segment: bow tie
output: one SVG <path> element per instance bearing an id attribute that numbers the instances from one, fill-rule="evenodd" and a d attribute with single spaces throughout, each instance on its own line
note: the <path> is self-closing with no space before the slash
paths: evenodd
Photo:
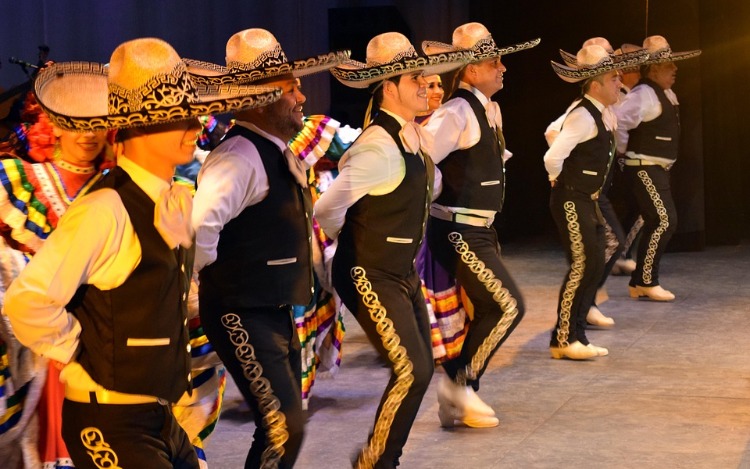
<path id="1" fill-rule="evenodd" d="M 304 188 L 308 186 L 307 179 L 307 174 L 303 164 L 297 156 L 287 147 L 282 154 L 284 154 L 287 166 L 290 172 L 298 183 Z"/>
<path id="2" fill-rule="evenodd" d="M 502 119 L 500 111 L 499 104 L 494 101 L 490 101 L 485 107 L 487 119 L 491 127 L 498 129 L 502 129 Z"/>
<path id="3" fill-rule="evenodd" d="M 407 122 L 401 130 L 400 133 L 401 140 L 406 150 L 413 154 L 419 154 L 420 148 L 425 148 L 427 145 L 428 139 L 421 126 L 412 121 L 413 122 Z"/>
<path id="4" fill-rule="evenodd" d="M 162 194 L 156 202 L 154 214 L 154 225 L 168 246 L 173 249 L 179 245 L 188 248 L 192 245 L 194 232 L 191 223 L 192 201 L 192 195 L 187 187 L 177 184 L 172 184 L 172 186 Z"/>

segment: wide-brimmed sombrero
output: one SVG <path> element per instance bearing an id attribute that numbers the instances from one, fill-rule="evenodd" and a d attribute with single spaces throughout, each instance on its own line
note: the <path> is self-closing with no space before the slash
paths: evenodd
<path id="1" fill-rule="evenodd" d="M 224 113 L 267 105 L 279 99 L 281 92 L 279 88 L 230 85 L 215 86 L 196 83 L 194 79 L 197 75 L 190 72 L 187 65 L 167 42 L 155 38 L 142 38 L 123 43 L 115 49 L 108 64 L 89 62 L 62 62 L 52 64 L 39 72 L 34 83 L 34 91 L 38 101 L 55 125 L 67 130 L 84 131 L 123 128 L 178 121 L 200 116 Z M 203 73 L 198 69 L 191 69 L 195 73 Z"/>
<path id="2" fill-rule="evenodd" d="M 683 60 L 699 56 L 702 51 L 700 50 L 695 50 L 679 52 L 673 52 L 668 42 L 663 36 L 657 35 L 652 35 L 643 40 L 643 48 L 647 50 L 649 54 L 649 58 L 644 65 L 662 63 Z"/>
<path id="3" fill-rule="evenodd" d="M 452 44 L 447 44 L 436 41 L 423 41 L 422 46 L 423 52 L 429 56 L 436 54 L 441 54 L 462 51 L 470 51 L 474 57 L 474 61 L 479 61 L 525 50 L 534 47 L 540 43 L 539 38 L 508 46 L 498 47 L 486 27 L 480 23 L 473 22 L 459 26 L 454 30 L 452 38 Z"/>
<path id="4" fill-rule="evenodd" d="M 626 57 L 630 54 L 636 53 L 640 53 L 643 49 L 642 47 L 634 44 L 628 43 L 623 43 L 619 48 L 615 50 L 613 58 L 617 60 L 622 57 Z M 640 65 L 636 65 L 631 67 L 626 67 L 622 69 L 622 73 L 635 72 L 639 71 Z"/>
<path id="5" fill-rule="evenodd" d="M 374 37 L 368 43 L 365 63 L 353 60 L 349 60 L 331 69 L 331 73 L 344 85 L 355 88 L 365 88 L 372 84 L 397 76 L 414 71 L 421 70 L 427 75 L 446 73 L 474 60 L 470 51 L 459 51 L 442 53 L 427 57 L 418 54 L 411 42 L 403 34 L 396 32 L 387 32 Z"/>
<path id="6" fill-rule="evenodd" d="M 612 54 L 612 59 L 616 62 L 624 60 L 629 60 L 635 56 L 640 56 L 641 47 L 630 44 L 624 44 L 623 47 L 617 50 L 613 50 L 613 48 L 607 39 L 602 37 L 594 37 L 586 40 L 581 46 L 584 47 L 591 45 L 599 45 L 605 49 L 608 53 Z M 577 66 L 576 57 L 577 56 L 561 49 L 559 51 L 564 63 L 568 66 L 573 67 Z M 623 48 L 627 46 L 627 50 Z"/>
<path id="7" fill-rule="evenodd" d="M 582 48 L 576 56 L 576 66 L 570 66 L 564 65 L 551 61 L 552 68 L 559 77 L 565 81 L 571 83 L 579 82 L 611 71 L 624 69 L 642 64 L 648 59 L 648 51 L 642 50 L 638 53 L 634 53 L 630 59 L 615 61 L 612 55 L 606 49 L 599 45 L 589 45 Z"/>
<path id="8" fill-rule="evenodd" d="M 248 84 L 284 75 L 291 75 L 296 78 L 325 71 L 341 63 L 350 57 L 350 51 L 346 50 L 331 52 L 297 60 L 289 61 L 281 46 L 272 33 L 264 29 L 258 28 L 252 28 L 234 34 L 228 41 L 226 47 L 226 67 L 190 59 L 185 60 L 192 67 L 206 71 L 197 81 L 213 85 L 234 83 L 239 84 Z"/>

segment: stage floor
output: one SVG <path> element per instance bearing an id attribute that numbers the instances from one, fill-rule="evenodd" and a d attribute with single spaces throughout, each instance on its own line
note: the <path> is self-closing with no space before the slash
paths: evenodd
<path id="1" fill-rule="evenodd" d="M 442 372 L 437 369 L 400 461 L 404 469 L 449 468 L 711 468 L 750 468 L 750 243 L 738 246 L 709 248 L 703 252 L 669 253 L 662 258 L 660 277 L 663 286 L 677 294 L 674 303 L 658 303 L 628 298 L 627 277 L 610 277 L 605 287 L 609 297 L 599 308 L 617 321 L 613 330 L 591 330 L 587 335 L 594 344 L 609 348 L 610 355 L 586 362 L 550 359 L 548 347 L 550 331 L 555 321 L 556 300 L 566 267 L 562 252 L 552 243 L 516 243 L 503 247 L 503 257 L 524 295 L 527 316 L 495 355 L 483 379 L 479 395 L 497 411 L 501 426 L 489 429 L 441 428 L 437 417 L 436 386 Z M 319 377 L 312 391 L 305 442 L 295 467 L 301 469 L 335 469 L 351 467 L 350 459 L 366 440 L 388 374 L 355 321 L 348 316 L 342 366 L 335 378 Z M 222 417 L 206 448 L 209 467 L 219 469 L 242 468 L 255 426 L 243 409 L 240 396 L 230 378 Z"/>

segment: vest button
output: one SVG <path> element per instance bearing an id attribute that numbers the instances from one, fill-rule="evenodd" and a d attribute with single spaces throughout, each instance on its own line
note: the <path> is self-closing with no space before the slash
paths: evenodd
<path id="1" fill-rule="evenodd" d="M 191 351 L 191 345 L 189 344 L 187 344 L 186 349 L 189 354 Z"/>

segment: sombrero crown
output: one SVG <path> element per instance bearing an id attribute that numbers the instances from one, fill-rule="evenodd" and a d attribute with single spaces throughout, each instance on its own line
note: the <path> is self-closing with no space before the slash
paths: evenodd
<path id="1" fill-rule="evenodd" d="M 613 60 L 613 55 L 608 52 L 603 46 L 594 44 L 583 47 L 576 55 L 576 66 L 567 66 L 551 61 L 552 68 L 559 77 L 567 82 L 573 83 L 588 79 L 614 70 L 619 70 L 639 64 L 643 63 L 648 58 L 648 54 L 644 49 L 629 59 L 617 61 Z"/>
<path id="2" fill-rule="evenodd" d="M 673 52 L 668 42 L 663 36 L 657 35 L 646 37 L 643 42 L 643 48 L 649 52 L 649 58 L 644 65 L 660 63 L 670 62 L 692 58 L 701 54 L 702 50 L 695 50 L 680 52 Z"/>
<path id="3" fill-rule="evenodd" d="M 606 38 L 600 37 L 594 37 L 587 40 L 583 43 L 582 48 L 591 45 L 598 45 L 602 47 L 611 55 L 613 62 L 628 61 L 636 57 L 636 59 L 642 55 L 641 48 L 636 46 L 627 50 L 618 49 L 618 51 L 613 50 L 612 46 Z M 559 52 L 565 64 L 570 67 L 576 67 L 577 65 L 576 55 L 570 53 L 560 49 Z"/>
<path id="4" fill-rule="evenodd" d="M 228 41 L 226 45 L 226 67 L 218 67 L 212 64 L 189 59 L 185 61 L 192 66 L 205 69 L 212 68 L 214 72 L 212 77 L 204 77 L 201 81 L 214 84 L 241 83 L 246 84 L 262 80 L 289 74 L 295 77 L 300 77 L 328 70 L 349 58 L 350 54 L 348 50 L 331 52 L 290 62 L 274 35 L 265 29 L 257 28 L 252 28 L 235 33 Z"/>
<path id="5" fill-rule="evenodd" d="M 474 22 L 459 26 L 454 30 L 451 45 L 435 41 L 423 41 L 422 48 L 425 53 L 429 55 L 461 51 L 468 51 L 472 52 L 475 61 L 479 61 L 521 51 L 527 49 L 534 47 L 540 43 L 539 38 L 509 46 L 502 47 L 498 47 L 486 27 L 480 23 Z"/>
<path id="6" fill-rule="evenodd" d="M 427 57 L 419 55 L 410 41 L 403 34 L 395 32 L 387 32 L 374 37 L 368 43 L 366 53 L 366 63 L 349 60 L 331 70 L 332 74 L 344 85 L 355 88 L 363 88 L 386 79 L 414 71 L 423 70 L 425 75 L 440 74 L 453 70 L 473 60 L 472 54 L 467 51 L 458 51 L 445 53 Z"/>
<path id="7" fill-rule="evenodd" d="M 42 69 L 35 80 L 34 89 L 37 99 L 55 125 L 68 130 L 83 131 L 142 126 L 188 119 L 194 117 L 221 113 L 263 106 L 278 100 L 281 91 L 277 88 L 241 86 L 213 86 L 197 85 L 186 64 L 169 44 L 162 40 L 153 38 L 143 38 L 125 42 L 116 48 L 108 65 L 89 62 L 68 62 L 56 63 Z"/>

